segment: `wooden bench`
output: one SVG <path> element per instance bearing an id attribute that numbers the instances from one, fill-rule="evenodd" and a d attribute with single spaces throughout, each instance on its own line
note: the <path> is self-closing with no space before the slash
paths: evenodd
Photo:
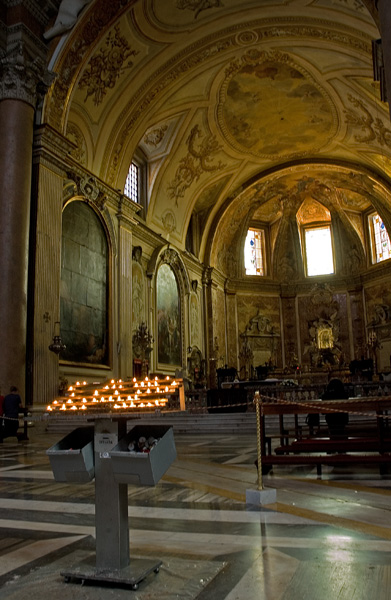
<path id="1" fill-rule="evenodd" d="M 260 406 L 260 427 L 262 468 L 265 473 L 274 465 L 316 465 L 318 475 L 321 475 L 321 465 L 362 464 L 375 464 L 379 466 L 382 473 L 387 471 L 391 461 L 391 437 L 388 425 L 387 411 L 391 408 L 391 398 L 365 398 L 336 401 L 312 401 L 308 404 L 296 402 L 289 403 L 269 402 L 262 402 Z M 347 435 L 336 439 L 317 435 L 304 438 L 301 431 L 295 431 L 296 439 L 291 443 L 291 436 L 284 426 L 284 415 L 293 414 L 295 418 L 295 426 L 298 422 L 298 415 L 311 414 L 323 414 L 329 412 L 353 412 L 372 415 L 376 426 L 370 428 L 366 433 L 365 428 L 360 427 L 356 435 Z M 268 415 L 279 415 L 280 432 L 275 434 L 280 438 L 280 444 L 273 455 L 270 441 L 271 435 L 265 436 L 265 420 Z"/>
<path id="2" fill-rule="evenodd" d="M 334 466 L 353 465 L 379 465 L 381 475 L 389 472 L 389 467 L 391 464 L 391 454 L 374 454 L 365 455 L 361 454 L 340 454 L 306 455 L 302 454 L 288 455 L 268 455 L 262 457 L 262 469 L 264 473 L 269 472 L 273 466 L 284 465 L 316 465 L 317 471 L 317 475 L 321 477 L 322 471 L 322 465 Z M 258 469 L 258 461 L 255 461 L 256 465 Z"/>
<path id="3" fill-rule="evenodd" d="M 324 453 L 373 452 L 382 453 L 391 451 L 391 439 L 387 438 L 381 440 L 377 437 L 364 436 L 362 437 L 346 437 L 338 439 L 332 439 L 324 437 L 303 438 L 275 448 L 275 453 L 278 455 L 296 453 Z"/>

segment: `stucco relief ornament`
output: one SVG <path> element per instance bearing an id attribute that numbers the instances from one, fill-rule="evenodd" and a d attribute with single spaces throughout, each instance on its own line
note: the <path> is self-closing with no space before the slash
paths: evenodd
<path id="1" fill-rule="evenodd" d="M 213 157 L 222 147 L 213 135 L 204 136 L 200 144 L 196 147 L 196 138 L 201 138 L 202 134 L 198 125 L 195 125 L 192 129 L 189 136 L 186 141 L 188 148 L 188 154 L 180 160 L 175 177 L 168 186 L 168 191 L 170 199 L 175 199 L 175 205 L 178 206 L 178 199 L 184 197 L 185 191 L 191 186 L 194 181 L 198 181 L 201 175 L 205 172 L 213 172 L 226 166 L 220 161 L 215 165 L 211 164 Z"/>
<path id="2" fill-rule="evenodd" d="M 353 105 L 361 110 L 365 114 L 361 115 L 353 110 L 345 110 L 346 118 L 347 123 L 359 129 L 363 132 L 363 135 L 355 134 L 354 139 L 360 143 L 366 143 L 376 141 L 382 146 L 386 146 L 391 148 L 391 130 L 386 128 L 380 118 L 374 119 L 369 111 L 361 100 L 356 98 L 349 94 L 348 98 Z"/>
<path id="3" fill-rule="evenodd" d="M 83 136 L 78 127 L 72 123 L 68 123 L 67 131 L 66 136 L 72 141 L 74 141 L 76 145 L 75 149 L 71 151 L 71 155 L 81 164 L 85 164 L 85 141 Z"/>
<path id="4" fill-rule="evenodd" d="M 172 233 L 176 228 L 176 221 L 174 213 L 169 210 L 164 213 L 162 217 L 162 221 L 164 228 L 167 233 Z"/>
<path id="5" fill-rule="evenodd" d="M 126 39 L 120 33 L 118 24 L 114 29 L 114 32 L 110 32 L 106 39 L 105 47 L 101 47 L 97 53 L 90 60 L 79 82 L 79 87 L 87 90 L 85 101 L 92 95 L 95 106 L 101 104 L 105 96 L 109 90 L 114 88 L 119 78 L 125 71 L 133 66 L 133 62 L 129 58 L 137 55 L 138 51 L 131 49 Z"/>
<path id="6" fill-rule="evenodd" d="M 310 293 L 311 300 L 312 304 L 316 306 L 323 305 L 331 305 L 333 301 L 333 293 L 329 285 L 325 284 L 316 284 Z"/>
<path id="7" fill-rule="evenodd" d="M 177 253 L 173 250 L 169 248 L 168 248 L 162 253 L 161 258 L 162 262 L 170 265 L 174 265 L 177 261 L 178 257 Z"/>
<path id="8" fill-rule="evenodd" d="M 40 58 L 31 56 L 24 43 L 20 40 L 12 49 L 0 59 L 0 99 L 16 99 L 24 101 L 31 105 L 35 108 L 38 100 L 47 90 L 53 82 L 55 78 L 55 74 L 47 70 L 45 64 Z"/>
<path id="9" fill-rule="evenodd" d="M 200 13 L 206 9 L 217 8 L 224 6 L 221 0 L 177 0 L 177 5 L 176 3 L 177 8 L 183 10 L 187 9 L 192 10 L 195 14 L 196 19 Z"/>
<path id="10" fill-rule="evenodd" d="M 100 191 L 95 178 L 93 177 L 86 177 L 80 181 L 80 190 L 83 195 L 90 200 L 95 201 L 97 200 Z"/>
<path id="11" fill-rule="evenodd" d="M 163 140 L 168 127 L 169 126 L 165 125 L 154 129 L 146 134 L 144 137 L 144 143 L 150 146 L 157 148 Z"/>

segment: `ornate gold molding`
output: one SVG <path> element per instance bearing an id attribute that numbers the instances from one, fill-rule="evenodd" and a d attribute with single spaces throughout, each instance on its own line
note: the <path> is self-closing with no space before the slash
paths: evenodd
<path id="1" fill-rule="evenodd" d="M 227 166 L 220 162 L 214 165 L 211 164 L 212 157 L 221 149 L 221 145 L 218 144 L 215 136 L 209 135 L 205 136 L 197 147 L 195 142 L 196 138 L 202 138 L 201 131 L 199 125 L 195 125 L 192 129 L 186 141 L 188 149 L 187 155 L 180 160 L 174 179 L 168 184 L 168 194 L 171 199 L 175 200 L 175 206 L 178 206 L 178 202 L 179 198 L 183 198 L 187 189 L 191 186 L 194 181 L 197 181 L 204 172 L 212 172 Z"/>
<path id="2" fill-rule="evenodd" d="M 371 41 L 369 37 L 365 38 L 357 31 L 346 26 L 342 31 L 330 31 L 331 26 L 335 28 L 335 24 L 324 20 L 318 20 L 308 19 L 308 25 L 295 25 L 296 18 L 282 19 L 264 19 L 227 28 L 220 33 L 220 39 L 216 40 L 215 36 L 209 36 L 190 46 L 180 55 L 154 72 L 144 86 L 135 93 L 119 116 L 112 128 L 113 132 L 119 132 L 118 136 L 108 144 L 102 164 L 108 165 L 108 170 L 105 176 L 110 183 L 114 184 L 121 154 L 136 123 L 145 113 L 148 108 L 153 102 L 167 87 L 194 67 L 217 56 L 243 47 L 243 40 L 238 34 L 251 31 L 251 37 L 256 37 L 257 42 L 278 40 L 280 42 L 287 38 L 303 36 L 309 39 L 315 39 L 318 44 L 322 40 L 351 48 L 365 55 L 371 60 L 372 52 Z"/>

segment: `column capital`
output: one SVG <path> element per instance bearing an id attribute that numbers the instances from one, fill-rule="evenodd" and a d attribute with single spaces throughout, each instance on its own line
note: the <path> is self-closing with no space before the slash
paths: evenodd
<path id="1" fill-rule="evenodd" d="M 23 41 L 18 41 L 12 48 L 8 50 L 0 60 L 0 100 L 9 99 L 21 100 L 31 105 L 36 108 L 38 101 L 43 98 L 55 78 L 55 74 L 47 70 L 45 63 L 39 56 L 33 56 L 27 46 Z"/>

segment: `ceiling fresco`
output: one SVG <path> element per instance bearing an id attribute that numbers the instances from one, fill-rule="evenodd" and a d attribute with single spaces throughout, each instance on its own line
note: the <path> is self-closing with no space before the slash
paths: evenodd
<path id="1" fill-rule="evenodd" d="M 304 70 L 298 68 L 288 54 L 278 53 L 264 53 L 254 50 L 245 54 L 240 60 L 230 64 L 227 69 L 229 73 L 222 87 L 218 111 L 220 127 L 227 141 L 240 152 L 266 158 L 286 158 L 304 155 L 318 151 L 333 138 L 336 128 L 336 110 L 327 94 Z"/>
<path id="2" fill-rule="evenodd" d="M 61 39 L 53 42 L 52 70 L 58 73 L 45 106 L 45 119 L 76 143 L 74 158 L 116 189 L 123 189 L 131 157 L 142 156 L 148 166 L 148 206 L 144 215 L 145 223 L 184 249 L 191 217 L 198 227 L 200 240 L 197 258 L 218 268 L 228 264 L 233 241 L 251 220 L 272 223 L 285 218 L 289 203 L 318 202 L 327 209 L 338 210 L 357 232 L 359 215 L 373 206 L 388 207 L 391 166 L 391 130 L 388 105 L 380 100 L 379 83 L 373 80 L 372 41 L 380 36 L 368 6 L 372 11 L 372 0 L 169 0 L 111 0 L 91 0 L 74 29 Z"/>

